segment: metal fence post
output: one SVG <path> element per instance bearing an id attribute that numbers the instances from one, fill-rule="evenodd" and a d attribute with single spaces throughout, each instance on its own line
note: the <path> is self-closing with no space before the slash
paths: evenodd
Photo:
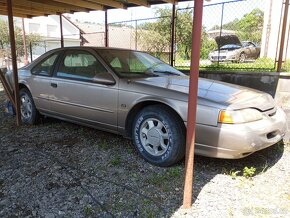
<path id="1" fill-rule="evenodd" d="M 30 53 L 31 63 L 33 60 L 32 47 L 32 43 L 30 41 L 29 45 Z"/>
<path id="2" fill-rule="evenodd" d="M 24 18 L 22 18 L 22 35 L 23 41 L 24 57 L 24 64 L 27 65 L 28 63 L 27 47 L 26 46 L 26 36 L 25 29 Z"/>
<path id="3" fill-rule="evenodd" d="M 137 50 L 138 42 L 137 34 L 138 34 L 137 28 L 138 22 L 139 21 L 135 20 L 135 50 Z"/>
<path id="4" fill-rule="evenodd" d="M 173 66 L 174 64 L 174 52 L 175 44 L 174 46 L 175 36 L 174 38 L 175 34 L 175 21 L 176 15 L 175 17 L 176 10 L 176 6 L 174 2 L 172 5 L 172 9 L 171 26 L 171 39 L 170 56 L 170 65 Z"/>
<path id="5" fill-rule="evenodd" d="M 219 36 L 221 39 L 222 33 L 223 23 L 224 9 L 224 4 L 223 2 L 222 7 L 221 19 L 220 28 L 220 32 Z M 220 63 L 220 42 L 218 45 L 218 66 Z"/>
<path id="6" fill-rule="evenodd" d="M 282 28 L 280 43 L 279 53 L 277 69 L 277 72 L 281 72 L 282 68 L 283 55 L 284 51 L 285 38 L 286 32 L 286 27 L 288 19 L 289 2 L 289 0 L 285 0 L 284 12 Z"/>
<path id="7" fill-rule="evenodd" d="M 60 27 L 61 41 L 60 40 L 61 44 L 61 48 L 65 47 L 64 46 L 63 30 L 62 15 L 62 14 L 58 15 L 60 16 Z"/>
<path id="8" fill-rule="evenodd" d="M 108 34 L 109 36 L 108 30 L 109 32 L 108 25 L 108 14 L 106 9 L 105 14 L 105 47 L 108 47 L 109 45 L 109 41 Z"/>

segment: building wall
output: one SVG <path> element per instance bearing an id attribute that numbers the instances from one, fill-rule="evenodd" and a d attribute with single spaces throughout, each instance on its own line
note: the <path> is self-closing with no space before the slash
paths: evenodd
<path id="1" fill-rule="evenodd" d="M 25 28 L 26 34 L 35 33 L 41 35 L 42 39 L 38 46 L 32 48 L 33 60 L 49 50 L 61 47 L 60 41 L 61 37 L 60 28 L 60 17 L 57 15 L 52 15 L 47 17 L 35 17 L 31 19 L 25 19 Z M 66 46 L 80 46 L 80 30 L 76 27 L 63 18 L 62 20 L 63 24 L 63 28 L 64 44 Z"/>
<path id="2" fill-rule="evenodd" d="M 261 57 L 266 57 L 274 59 L 276 58 L 277 60 L 277 55 L 279 51 L 279 46 L 278 39 L 280 42 L 280 35 L 282 27 L 281 18 L 283 19 L 284 11 L 282 11 L 282 8 L 283 0 L 265 0 L 265 5 L 264 24 L 262 37 L 261 50 Z M 289 18 L 286 33 L 286 37 L 284 51 L 284 59 L 290 59 L 290 43 L 286 43 L 290 40 L 288 39 L 287 41 L 287 37 L 289 30 Z M 286 51 L 288 51 L 287 53 L 286 55 Z"/>

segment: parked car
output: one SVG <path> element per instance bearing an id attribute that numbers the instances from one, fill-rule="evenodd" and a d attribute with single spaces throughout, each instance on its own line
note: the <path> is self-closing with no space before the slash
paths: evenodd
<path id="1" fill-rule="evenodd" d="M 251 59 L 255 59 L 259 58 L 260 54 L 260 47 L 258 46 L 254 43 L 250 41 L 244 41 L 240 42 L 239 38 L 235 35 L 224 35 L 226 36 L 216 37 L 215 39 L 219 48 L 221 48 L 213 51 L 209 54 L 209 60 L 213 62 L 236 62 L 243 63 L 247 60 Z"/>
<path id="2" fill-rule="evenodd" d="M 21 113 L 23 124 L 36 124 L 41 114 L 48 116 L 118 134 L 131 138 L 136 148 L 143 158 L 153 164 L 161 166 L 169 166 L 181 160 L 185 153 L 185 138 L 187 122 L 189 77 L 172 67 L 144 52 L 120 49 L 87 47 L 71 47 L 49 51 L 33 62 L 19 70 L 19 81 L 21 104 Z M 241 158 L 274 144 L 281 140 L 286 130 L 286 116 L 282 109 L 276 106 L 272 97 L 265 93 L 244 87 L 206 79 L 199 79 L 196 132 L 196 154 L 219 158 Z M 10 83 L 14 80 L 8 75 Z"/>

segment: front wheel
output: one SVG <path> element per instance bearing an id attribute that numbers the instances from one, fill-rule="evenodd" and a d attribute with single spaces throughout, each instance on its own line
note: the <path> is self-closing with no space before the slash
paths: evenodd
<path id="1" fill-rule="evenodd" d="M 19 93 L 20 97 L 20 103 L 21 117 L 22 123 L 31 125 L 37 123 L 39 119 L 39 113 L 36 108 L 32 97 L 28 89 L 24 88 L 22 89 L 21 89 Z"/>
<path id="2" fill-rule="evenodd" d="M 184 157 L 185 151 L 185 128 L 182 122 L 179 117 L 167 107 L 162 105 L 153 105 L 145 108 L 138 113 L 133 124 L 132 134 L 133 138 L 133 142 L 136 148 L 142 157 L 147 161 L 155 165 L 164 167 L 172 165 L 180 161 Z"/>

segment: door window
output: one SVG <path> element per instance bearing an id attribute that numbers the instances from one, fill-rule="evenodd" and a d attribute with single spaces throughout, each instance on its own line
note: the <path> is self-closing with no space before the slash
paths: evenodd
<path id="1" fill-rule="evenodd" d="M 88 81 L 92 81 L 92 80 L 97 74 L 107 72 L 106 68 L 97 60 L 95 56 L 94 56 L 88 52 L 84 51 L 70 51 L 66 52 L 64 57 L 60 64 L 59 68 L 56 74 L 57 77 L 66 78 L 75 80 Z"/>
<path id="2" fill-rule="evenodd" d="M 52 73 L 53 67 L 56 60 L 58 56 L 58 53 L 50 56 L 39 63 L 32 69 L 32 74 L 46 76 L 50 76 Z"/>

